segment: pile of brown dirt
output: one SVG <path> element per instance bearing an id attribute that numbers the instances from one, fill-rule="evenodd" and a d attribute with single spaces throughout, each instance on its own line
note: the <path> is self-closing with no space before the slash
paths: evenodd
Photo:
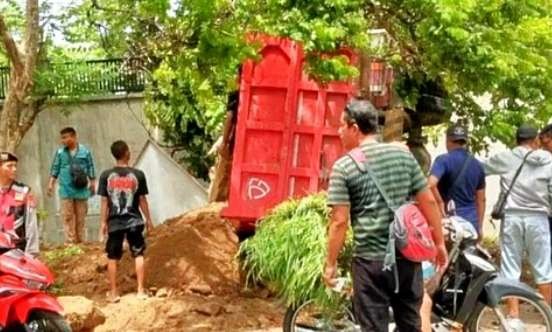
<path id="1" fill-rule="evenodd" d="M 240 288 L 238 265 L 234 257 L 240 243 L 230 224 L 220 218 L 220 212 L 224 204 L 217 203 L 190 212 L 180 217 L 175 218 L 156 228 L 147 239 L 147 247 L 145 256 L 146 266 L 146 285 L 153 292 L 165 288 L 184 293 L 189 293 L 190 289 L 199 289 L 202 293 L 222 295 L 236 294 Z M 49 265 L 56 275 L 63 294 L 74 295 L 82 295 L 94 299 L 105 296 L 108 289 L 106 270 L 107 262 L 102 244 L 81 246 L 84 253 L 55 260 Z M 119 265 L 118 281 L 121 294 L 135 291 L 136 285 L 135 281 L 134 264 L 127 250 Z"/>
<path id="2" fill-rule="evenodd" d="M 107 319 L 104 323 L 93 330 L 97 332 L 124 331 L 192 331 L 196 332 L 219 331 L 262 331 L 266 332 L 271 330 L 282 331 L 280 327 L 282 320 L 282 310 L 271 300 L 255 298 L 248 298 L 233 296 L 205 297 L 197 295 L 188 295 L 176 297 L 162 298 L 153 297 L 146 300 L 140 300 L 131 294 L 123 296 L 120 303 L 106 305 L 101 308 Z"/>

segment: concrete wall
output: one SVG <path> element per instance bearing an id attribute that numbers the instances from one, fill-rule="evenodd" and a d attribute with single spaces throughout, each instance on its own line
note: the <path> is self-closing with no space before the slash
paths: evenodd
<path id="1" fill-rule="evenodd" d="M 46 188 L 49 176 L 49 170 L 55 151 L 59 146 L 59 131 L 62 127 L 71 126 L 77 130 L 80 142 L 89 147 L 94 155 L 98 176 L 101 171 L 113 165 L 113 161 L 109 149 L 112 142 L 121 138 L 129 143 L 133 157 L 137 157 L 149 137 L 143 124 L 145 120 L 143 113 L 143 99 L 140 95 L 122 98 L 116 97 L 107 99 L 87 100 L 76 105 L 64 106 L 51 106 L 40 114 L 33 127 L 25 137 L 17 152 L 20 159 L 18 174 L 19 180 L 31 186 L 33 191 L 38 197 L 41 209 L 47 211 L 48 217 L 41 224 L 43 239 L 47 242 L 59 243 L 63 241 L 63 230 L 59 214 L 59 197 L 46 197 Z M 97 239 L 98 232 L 99 198 L 96 196 L 89 201 L 89 211 L 87 219 L 87 239 L 92 240 Z"/>
<path id="2" fill-rule="evenodd" d="M 181 215 L 183 212 L 201 207 L 207 204 L 207 195 L 206 188 L 196 180 L 193 176 L 188 173 L 168 154 L 163 149 L 153 142 L 149 141 L 136 162 L 136 167 L 140 169 L 145 173 L 148 183 L 149 194 L 148 198 L 151 216 L 153 220 L 154 225 L 158 225 L 168 219 Z"/>

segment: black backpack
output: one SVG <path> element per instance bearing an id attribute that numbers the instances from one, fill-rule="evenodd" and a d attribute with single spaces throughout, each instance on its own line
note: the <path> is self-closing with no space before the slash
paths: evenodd
<path id="1" fill-rule="evenodd" d="M 68 150 L 68 154 L 70 159 L 70 173 L 72 181 L 75 188 L 80 189 L 86 188 L 88 185 L 88 176 L 86 172 L 82 167 L 77 160 L 76 161 Z M 75 156 L 78 152 L 78 146 L 76 151 Z"/>

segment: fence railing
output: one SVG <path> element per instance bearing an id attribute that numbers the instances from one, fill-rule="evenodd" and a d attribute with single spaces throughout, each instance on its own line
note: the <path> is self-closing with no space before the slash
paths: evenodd
<path id="1" fill-rule="evenodd" d="M 103 59 L 101 60 L 93 60 L 78 62 L 56 63 L 49 64 L 49 68 L 47 74 L 39 74 L 35 82 L 35 94 L 43 96 L 54 97 L 104 96 L 122 93 L 142 92 L 146 83 L 147 77 L 141 60 L 137 59 Z M 0 99 L 5 99 L 8 88 L 9 76 L 10 72 L 8 67 L 0 67 Z"/>

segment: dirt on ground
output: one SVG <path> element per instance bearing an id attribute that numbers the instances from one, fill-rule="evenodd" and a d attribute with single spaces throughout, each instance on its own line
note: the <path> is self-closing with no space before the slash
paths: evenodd
<path id="1" fill-rule="evenodd" d="M 122 296 L 120 303 L 111 304 L 106 301 L 106 294 L 109 288 L 107 281 L 107 261 L 102 244 L 81 245 L 78 253 L 69 255 L 55 255 L 56 259 L 49 259 L 49 264 L 56 277 L 56 284 L 60 295 L 81 295 L 97 303 L 106 317 L 106 322 L 93 331 L 244 331 L 267 330 L 281 325 L 283 310 L 266 290 L 245 290 L 240 281 L 239 267 L 235 257 L 239 244 L 238 238 L 229 223 L 219 217 L 223 204 L 213 204 L 168 221 L 157 228 L 147 237 L 146 262 L 146 285 L 151 297 L 147 299 L 140 299 L 135 296 L 136 286 L 134 264 L 127 250 L 119 265 L 118 282 Z"/>

